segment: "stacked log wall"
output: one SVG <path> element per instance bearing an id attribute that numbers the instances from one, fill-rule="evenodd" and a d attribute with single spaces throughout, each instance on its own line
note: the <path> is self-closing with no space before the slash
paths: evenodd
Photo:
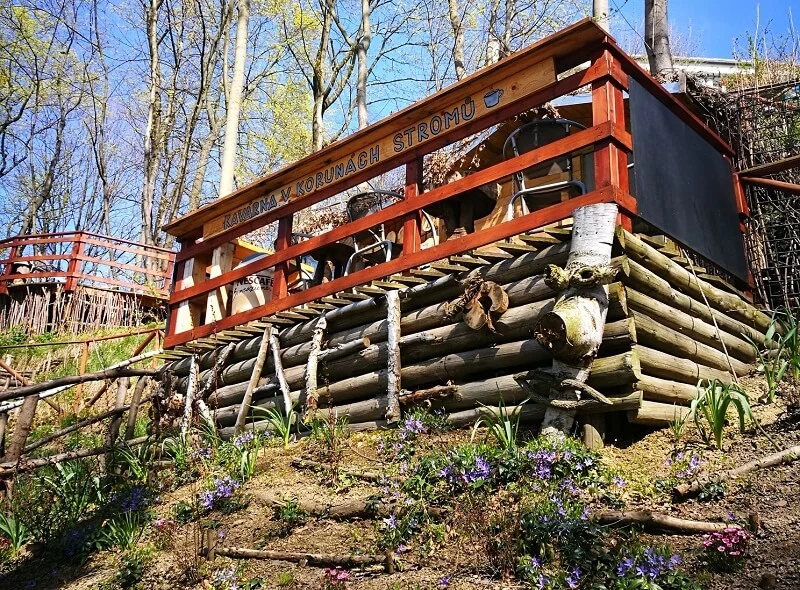
<path id="1" fill-rule="evenodd" d="M 589 383 L 615 402 L 602 411 L 627 411 L 630 421 L 658 425 L 683 412 L 675 407 L 687 405 L 694 397 L 699 379 L 719 379 L 726 382 L 753 369 L 754 353 L 742 334 L 761 342 L 770 319 L 736 294 L 726 292 L 700 279 L 666 255 L 635 236 L 621 230 L 617 234 L 617 281 L 609 287 L 610 307 L 599 357 L 594 362 Z M 556 294 L 544 283 L 542 273 L 548 264 L 564 265 L 569 249 L 568 241 L 401 290 L 400 383 L 409 400 L 412 392 L 439 386 L 450 386 L 446 395 L 431 402 L 456 417 L 470 414 L 479 404 L 518 403 L 528 396 L 514 378 L 516 373 L 550 366 L 551 357 L 532 336 L 538 317 L 551 308 Z M 389 349 L 386 298 L 378 295 L 327 311 L 317 377 L 318 412 L 346 415 L 355 429 L 383 425 L 389 406 Z M 243 331 L 241 340 L 235 343 L 218 375 L 212 375 L 221 346 L 199 355 L 200 387 L 216 377 L 216 389 L 208 400 L 224 436 L 230 436 L 254 367 L 262 336 L 247 337 Z M 509 309 L 495 321 L 495 331 L 470 329 L 458 315 L 447 314 L 451 304 L 473 279 L 498 282 L 509 295 Z M 304 406 L 307 365 L 318 317 L 283 329 L 279 335 L 282 365 L 292 401 Z M 248 428 L 266 428 L 260 412 L 283 404 L 271 354 L 254 389 Z M 186 392 L 190 361 L 189 357 L 169 364 L 167 369 L 178 377 L 178 392 Z"/>

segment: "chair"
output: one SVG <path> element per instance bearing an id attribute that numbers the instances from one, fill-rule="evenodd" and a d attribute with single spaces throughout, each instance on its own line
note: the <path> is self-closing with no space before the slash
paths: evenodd
<path id="1" fill-rule="evenodd" d="M 575 178 L 573 168 L 573 154 L 566 154 L 513 174 L 514 191 L 509 206 L 509 217 L 514 218 L 515 204 L 520 200 L 525 213 L 560 201 L 563 190 L 573 190 L 580 194 L 587 193 L 587 184 L 580 179 Z M 503 151 L 504 160 L 512 158 L 568 136 L 573 129 L 586 129 L 579 123 L 565 119 L 540 119 L 523 125 L 511 133 L 504 144 Z M 567 174 L 567 179 L 536 186 L 533 185 L 536 180 L 554 174 Z M 591 166 L 582 166 L 585 175 L 594 173 Z"/>
<path id="2" fill-rule="evenodd" d="M 382 223 L 353 236 L 355 251 L 349 258 L 345 267 L 344 275 L 349 274 L 357 257 L 365 261 L 374 263 L 387 262 L 400 252 L 402 248 L 400 243 L 396 241 L 401 225 L 397 228 L 388 227 L 386 223 Z M 355 195 L 348 200 L 346 207 L 346 213 L 350 222 L 366 217 L 402 200 L 403 196 L 397 192 L 381 190 L 375 190 Z M 430 230 L 435 236 L 436 232 L 433 220 L 427 212 L 421 211 L 423 217 L 428 223 Z"/>

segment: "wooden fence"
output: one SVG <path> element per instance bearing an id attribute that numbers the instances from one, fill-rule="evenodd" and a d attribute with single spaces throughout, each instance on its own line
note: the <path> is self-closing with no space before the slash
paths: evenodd
<path id="1" fill-rule="evenodd" d="M 52 283 L 62 284 L 65 292 L 72 292 L 79 286 L 116 290 L 151 296 L 160 299 L 168 296 L 175 254 L 170 250 L 105 235 L 78 231 L 16 236 L 0 241 L 0 293 L 6 293 L 16 285 L 28 285 Z"/>

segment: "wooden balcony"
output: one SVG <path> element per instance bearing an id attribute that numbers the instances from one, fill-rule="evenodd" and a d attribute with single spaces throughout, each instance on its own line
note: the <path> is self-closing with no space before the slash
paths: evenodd
<path id="1" fill-rule="evenodd" d="M 682 234 L 680 216 L 666 219 L 659 207 L 697 217 L 700 235 L 722 228 L 741 242 L 739 221 L 747 213 L 729 159 L 731 149 L 624 53 L 604 31 L 587 19 L 547 38 L 383 120 L 165 226 L 182 244 L 176 259 L 165 347 L 174 347 L 267 317 L 290 323 L 291 312 L 304 320 L 308 310 L 329 304 L 337 293 L 344 301 L 359 297 L 353 288 L 385 290 L 418 279 L 421 267 L 468 264 L 485 248 L 570 218 L 574 208 L 594 203 L 615 202 L 620 208 L 619 224 L 629 230 L 637 223 L 648 223 L 713 260 L 716 246 L 697 242 L 695 233 Z M 585 193 L 515 215 L 491 215 L 492 222 L 476 225 L 474 232 L 422 247 L 422 211 L 487 186 L 500 186 L 499 207 L 508 202 L 512 175 L 556 158 L 589 152 L 592 169 L 583 171 L 591 180 Z M 423 157 L 478 132 L 507 127 L 521 115 L 554 99 L 583 90 L 589 93 L 587 126 L 518 156 L 485 162 L 458 180 L 422 191 Z M 291 265 L 303 257 L 382 224 L 403 227 L 402 251 L 391 259 L 303 289 L 291 289 Z M 401 166 L 405 167 L 405 184 L 401 200 L 384 208 L 293 244 L 293 214 Z M 230 285 L 268 270 L 273 269 L 272 298 L 247 310 L 230 314 L 230 303 L 224 305 Z M 279 224 L 274 252 L 233 268 L 236 239 L 273 222 Z M 680 161 L 681 150 L 699 149 L 698 169 L 691 173 L 660 168 L 653 158 L 636 159 L 636 187 L 628 179 L 637 149 L 661 144 Z M 696 206 L 710 210 L 722 203 L 725 213 L 718 224 L 689 209 L 697 194 L 713 194 L 715 201 Z M 658 110 L 662 128 L 647 129 L 641 108 Z M 679 124 L 682 135 L 662 136 L 664 129 Z M 727 269 L 742 277 L 739 259 Z M 223 301 L 212 314 L 208 300 Z M 695 184 L 684 190 L 678 185 L 687 178 Z M 634 94 L 637 108 L 628 105 Z"/>
<path id="2" fill-rule="evenodd" d="M 109 236 L 87 232 L 62 232 L 44 234 L 22 235 L 0 241 L 0 293 L 7 293 L 16 286 L 51 285 L 61 285 L 64 291 L 71 292 L 80 287 L 90 287 L 96 289 L 108 289 L 160 299 L 168 298 L 175 255 L 173 251 Z"/>

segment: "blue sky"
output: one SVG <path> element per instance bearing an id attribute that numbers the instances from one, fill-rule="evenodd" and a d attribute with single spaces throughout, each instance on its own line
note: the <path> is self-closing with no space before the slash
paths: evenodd
<path id="1" fill-rule="evenodd" d="M 785 35 L 790 29 L 790 10 L 796 27 L 800 27 L 800 0 L 669 0 L 669 17 L 674 37 L 683 35 L 687 38 L 677 40 L 678 49 L 689 47 L 694 55 L 714 57 L 733 57 L 735 39 L 739 38 L 739 48 L 746 48 L 747 33 L 755 32 L 757 17 L 760 13 L 759 26 L 762 36 L 765 28 L 776 37 Z M 643 0 L 608 0 L 612 15 L 617 7 L 622 14 L 612 20 L 612 33 L 626 48 L 625 41 L 632 43 L 641 35 L 643 16 Z M 630 31 L 632 25 L 638 32 Z"/>

